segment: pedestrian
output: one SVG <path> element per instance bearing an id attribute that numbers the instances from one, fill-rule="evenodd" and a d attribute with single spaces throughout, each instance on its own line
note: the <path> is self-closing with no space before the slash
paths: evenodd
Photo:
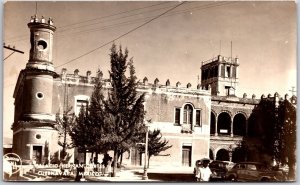
<path id="1" fill-rule="evenodd" d="M 98 163 L 99 165 L 98 158 L 97 157 L 94 157 L 94 172 L 98 172 Z"/>
<path id="2" fill-rule="evenodd" d="M 109 159 L 107 163 L 107 172 L 109 177 L 113 176 L 112 175 L 111 172 L 112 174 L 111 170 L 112 172 L 111 168 L 112 164 L 112 157 L 109 157 Z"/>
<path id="3" fill-rule="evenodd" d="M 75 181 L 84 181 L 85 180 L 84 177 L 84 164 L 81 162 L 80 166 L 78 163 L 76 174 Z"/>
<path id="4" fill-rule="evenodd" d="M 199 176 L 199 181 L 209 181 L 210 179 L 210 177 L 212 173 L 208 165 L 210 161 L 210 160 L 205 158 L 205 159 L 202 160 L 202 165 L 200 166 L 199 173 L 200 173 Z"/>
<path id="5" fill-rule="evenodd" d="M 200 160 L 197 164 L 196 162 L 196 166 L 194 170 L 195 179 L 196 181 L 200 181 L 200 170 L 201 164 Z"/>

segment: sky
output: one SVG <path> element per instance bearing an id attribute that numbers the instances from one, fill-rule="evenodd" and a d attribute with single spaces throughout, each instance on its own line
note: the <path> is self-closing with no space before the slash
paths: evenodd
<path id="1" fill-rule="evenodd" d="M 3 69 L 3 136 L 12 138 L 11 124 L 13 123 L 14 107 L 13 93 L 19 72 L 24 69 L 29 58 L 29 30 L 27 26 L 31 16 L 37 12 L 38 17 L 52 18 L 57 29 L 54 36 L 53 62 L 56 72 L 60 73 L 62 68 L 66 68 L 68 73 L 73 73 L 75 69 L 79 69 L 79 74 L 84 76 L 89 69 L 94 77 L 98 68 L 103 71 L 104 77 L 108 77 L 109 63 L 109 50 L 111 46 L 111 41 L 129 50 L 129 57 L 133 57 L 137 77 L 141 80 L 145 77 L 152 83 L 157 77 L 162 85 L 169 79 L 173 87 L 178 80 L 183 85 L 190 83 L 196 89 L 200 72 L 201 62 L 208 60 L 220 54 L 227 57 L 238 57 L 240 62 L 239 73 L 239 83 L 236 94 L 240 98 L 245 92 L 250 98 L 254 93 L 258 98 L 263 94 L 268 95 L 277 92 L 282 96 L 287 93 L 291 96 L 291 88 L 296 87 L 297 71 L 296 60 L 296 4 L 292 2 L 234 2 L 206 1 L 194 2 L 188 1 L 159 17 L 158 16 L 182 3 L 178 1 L 165 1 L 106 2 L 55 2 L 29 1 L 13 2 L 9 1 L 3 5 L 3 39 L 6 45 L 14 46 L 19 50 L 24 51 L 24 54 L 16 53 L 9 56 L 12 52 L 4 48 L 3 53 L 4 60 Z M 146 24 L 150 19 L 154 20 Z M 114 40 L 122 35 L 120 39 Z"/>

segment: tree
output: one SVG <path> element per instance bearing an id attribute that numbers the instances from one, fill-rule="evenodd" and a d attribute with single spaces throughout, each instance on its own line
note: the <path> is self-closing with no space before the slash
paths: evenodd
<path id="1" fill-rule="evenodd" d="M 289 168 L 289 178 L 294 181 L 295 177 L 296 151 L 296 107 L 288 100 L 281 100 L 277 102 L 274 102 L 274 99 L 263 99 L 256 108 L 254 112 L 255 114 L 255 121 L 253 122 L 255 130 L 253 130 L 255 134 L 252 137 L 258 138 L 262 145 L 259 151 L 262 153 L 268 153 L 277 164 L 288 164 Z"/>
<path id="2" fill-rule="evenodd" d="M 278 111 L 279 121 L 278 120 L 279 125 L 276 131 L 280 133 L 280 141 L 281 141 L 279 145 L 280 149 L 279 154 L 279 161 L 283 164 L 288 164 L 289 168 L 289 179 L 294 180 L 295 178 L 296 153 L 296 108 L 292 103 L 287 100 L 283 100 L 280 104 Z"/>
<path id="3" fill-rule="evenodd" d="M 70 135 L 72 139 L 74 146 L 78 147 L 79 151 L 83 152 L 85 153 L 88 149 L 90 152 L 94 152 L 98 153 L 101 152 L 105 152 L 105 143 L 102 142 L 103 128 L 102 130 L 103 125 L 104 115 L 104 105 L 103 103 L 104 99 L 102 83 L 101 79 L 102 75 L 102 71 L 98 70 L 97 75 L 101 77 L 97 79 L 91 98 L 91 104 L 85 108 L 82 106 L 79 114 L 76 119 L 76 123 L 72 129 Z"/>
<path id="4" fill-rule="evenodd" d="M 61 162 L 66 163 L 67 161 L 65 160 L 70 158 L 69 157 L 66 151 L 68 149 L 69 149 L 73 148 L 72 143 L 68 138 L 72 128 L 74 125 L 75 117 L 74 113 L 71 113 L 71 109 L 73 108 L 69 108 L 68 110 L 64 111 L 62 117 L 58 114 L 56 114 L 56 119 L 58 124 L 56 126 L 57 131 L 58 129 L 58 134 L 59 138 L 58 143 L 63 148 L 60 154 L 60 159 L 57 159 Z"/>
<path id="5" fill-rule="evenodd" d="M 102 78 L 103 74 L 101 70 L 99 68 L 97 73 L 98 77 L 91 98 L 90 106 L 88 108 L 88 112 L 87 116 L 90 122 L 91 127 L 92 128 L 88 131 L 93 138 L 92 142 L 93 146 L 89 149 L 92 151 L 98 153 L 102 152 L 103 153 L 107 152 L 109 149 L 109 145 L 108 147 L 106 143 L 105 132 L 105 124 L 104 124 L 107 119 L 106 117 L 105 106 L 105 97 L 104 95 L 105 91 L 103 87 L 103 83 Z"/>
<path id="6" fill-rule="evenodd" d="M 101 142 L 105 143 L 108 148 L 114 151 L 113 170 L 113 176 L 115 176 L 116 172 L 118 156 L 118 151 L 126 149 L 130 147 L 136 142 L 141 131 L 144 126 L 143 122 L 144 118 L 144 94 L 138 95 L 137 88 L 138 84 L 132 58 L 128 63 L 128 52 L 127 48 L 123 54 L 121 45 L 118 51 L 115 44 L 113 44 L 111 50 L 110 59 L 111 67 L 109 72 L 110 76 L 111 87 L 108 91 L 108 98 L 104 102 L 105 106 L 104 109 L 102 131 Z M 129 67 L 129 77 L 126 76 L 126 71 Z"/>
<path id="7" fill-rule="evenodd" d="M 90 122 L 87 116 L 87 112 L 84 108 L 82 105 L 78 117 L 76 117 L 75 125 L 74 126 L 71 130 L 70 135 L 72 139 L 72 142 L 73 146 L 77 147 L 77 149 L 81 152 L 86 152 L 86 150 L 90 149 L 93 143 L 93 137 L 92 132 L 91 134 L 92 128 Z"/>
<path id="8" fill-rule="evenodd" d="M 159 155 L 159 153 L 168 149 L 172 147 L 172 145 L 168 145 L 167 147 L 168 141 L 164 138 L 162 141 L 162 135 L 160 130 L 158 129 L 156 129 L 152 131 L 148 131 L 148 169 L 149 167 L 149 162 L 151 157 Z M 139 145 L 139 151 L 141 152 L 145 152 L 145 145 Z M 168 153 L 167 155 L 169 155 Z"/>

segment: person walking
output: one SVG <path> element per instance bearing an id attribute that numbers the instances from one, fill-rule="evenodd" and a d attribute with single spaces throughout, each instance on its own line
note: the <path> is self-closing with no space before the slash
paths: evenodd
<path id="1" fill-rule="evenodd" d="M 197 162 L 195 167 L 194 170 L 195 179 L 196 181 L 200 181 L 200 172 L 201 162 L 199 162 L 201 161 Z"/>
<path id="2" fill-rule="evenodd" d="M 107 172 L 109 177 L 111 177 L 112 176 L 112 172 L 111 168 L 112 164 L 112 157 L 109 157 L 109 159 L 107 163 Z"/>
<path id="3" fill-rule="evenodd" d="M 210 179 L 210 177 L 212 173 L 208 165 L 210 161 L 209 159 L 203 159 L 202 162 L 202 164 L 199 169 L 199 181 L 209 181 Z"/>

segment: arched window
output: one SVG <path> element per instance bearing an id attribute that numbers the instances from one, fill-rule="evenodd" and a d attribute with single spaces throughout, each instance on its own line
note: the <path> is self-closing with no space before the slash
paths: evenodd
<path id="1" fill-rule="evenodd" d="M 183 121 L 184 124 L 191 124 L 192 126 L 193 122 L 193 107 L 190 105 L 188 104 L 184 106 L 184 110 Z"/>

